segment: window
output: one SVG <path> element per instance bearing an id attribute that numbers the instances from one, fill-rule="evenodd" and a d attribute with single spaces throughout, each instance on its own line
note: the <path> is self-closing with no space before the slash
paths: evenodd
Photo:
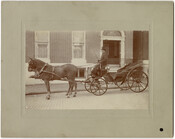
<path id="1" fill-rule="evenodd" d="M 83 58 L 83 51 L 82 48 L 83 50 L 83 45 L 79 44 L 74 44 L 73 52 L 74 54 L 74 58 Z"/>
<path id="2" fill-rule="evenodd" d="M 84 62 L 83 61 L 85 62 L 85 32 L 83 31 L 73 31 L 72 34 L 72 63 Z"/>
<path id="3" fill-rule="evenodd" d="M 42 60 L 46 62 L 50 62 L 49 53 L 50 52 L 49 49 L 49 32 L 47 31 L 36 31 L 35 34 L 35 57 Z"/>

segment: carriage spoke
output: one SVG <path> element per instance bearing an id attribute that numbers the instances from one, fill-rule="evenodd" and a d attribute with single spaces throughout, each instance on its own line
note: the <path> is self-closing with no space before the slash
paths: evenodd
<path id="1" fill-rule="evenodd" d="M 100 90 L 104 91 L 103 92 L 107 91 L 106 90 L 106 87 L 108 86 L 106 86 Z"/>
<path id="2" fill-rule="evenodd" d="M 144 86 L 140 83 L 139 84 L 144 90 Z"/>
<path id="3" fill-rule="evenodd" d="M 100 91 L 101 89 L 104 93 L 106 89 L 105 90 L 106 86 L 106 84 L 104 82 L 103 85 L 105 85 L 105 86 L 101 86 L 101 83 L 99 89 Z"/>
<path id="4" fill-rule="evenodd" d="M 139 93 L 140 91 L 140 87 L 138 82 Z"/>
<path id="5" fill-rule="evenodd" d="M 99 89 L 99 93 L 101 96 L 101 91 L 102 91 L 103 94 L 103 90 L 101 90 Z"/>
<path id="6" fill-rule="evenodd" d="M 135 91 L 137 91 L 137 87 L 138 87 L 136 82 L 134 82 L 135 86 Z M 134 87 L 134 86 L 133 85 L 133 87 Z"/>
<path id="7" fill-rule="evenodd" d="M 137 85 L 138 91 L 140 91 L 140 88 L 138 82 Z"/>
<path id="8" fill-rule="evenodd" d="M 132 86 L 130 88 L 136 92 L 140 91 L 140 87 L 138 83 L 135 81 L 132 83 Z"/>
<path id="9" fill-rule="evenodd" d="M 140 82 L 145 85 L 148 84 L 141 81 Z"/>
<path id="10" fill-rule="evenodd" d="M 135 82 L 134 79 L 131 86 L 132 88 Z"/>
<path id="11" fill-rule="evenodd" d="M 139 88 L 138 89 L 138 84 L 136 82 L 136 93 L 137 91 Z"/>
<path id="12" fill-rule="evenodd" d="M 145 88 L 145 83 L 144 85 L 141 81 L 140 84 L 142 87 L 143 88 Z"/>
<path id="13" fill-rule="evenodd" d="M 146 86 L 147 86 L 148 82 L 147 78 L 144 78 L 144 80 L 140 80 L 140 84 L 141 83 Z"/>

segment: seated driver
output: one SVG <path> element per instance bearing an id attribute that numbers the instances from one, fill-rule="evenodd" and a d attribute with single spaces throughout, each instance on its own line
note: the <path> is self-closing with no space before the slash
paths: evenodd
<path id="1" fill-rule="evenodd" d="M 105 69 L 105 68 L 107 65 L 107 61 L 108 57 L 106 51 L 106 49 L 104 47 L 100 50 L 102 50 L 102 54 L 100 60 L 97 61 L 100 63 L 96 65 L 92 71 L 92 74 L 95 75 L 99 75 L 100 70 Z M 100 68 L 100 66 L 101 66 L 101 67 Z"/>

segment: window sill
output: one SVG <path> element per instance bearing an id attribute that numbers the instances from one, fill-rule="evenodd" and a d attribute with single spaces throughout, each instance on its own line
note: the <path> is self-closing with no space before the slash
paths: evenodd
<path id="1" fill-rule="evenodd" d="M 80 59 L 76 58 L 78 59 L 72 59 L 71 63 L 77 66 L 79 65 L 83 65 L 87 63 L 86 60 L 87 59 Z"/>

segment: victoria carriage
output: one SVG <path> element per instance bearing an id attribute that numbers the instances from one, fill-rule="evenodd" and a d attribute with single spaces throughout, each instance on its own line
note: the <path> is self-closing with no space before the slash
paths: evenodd
<path id="1" fill-rule="evenodd" d="M 143 70 L 143 63 L 141 62 L 133 62 L 135 63 L 130 63 L 123 67 L 117 70 L 115 74 L 111 74 L 108 67 L 105 69 L 99 69 L 98 74 L 94 75 L 92 73 L 90 77 L 86 79 L 85 84 L 85 89 L 89 92 L 94 94 L 95 95 L 99 96 L 105 94 L 108 89 L 108 85 L 109 83 L 113 83 L 118 86 L 121 90 L 125 90 L 129 89 L 134 92 L 139 93 L 144 91 L 148 86 L 148 76 Z"/>

